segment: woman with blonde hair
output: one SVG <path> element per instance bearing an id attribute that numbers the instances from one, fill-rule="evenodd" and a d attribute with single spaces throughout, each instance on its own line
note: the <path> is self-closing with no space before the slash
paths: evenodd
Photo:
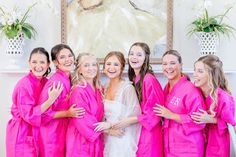
<path id="1" fill-rule="evenodd" d="M 205 129 L 207 140 L 205 155 L 207 157 L 217 157 L 215 156 L 224 157 L 230 157 L 230 137 L 228 129 L 227 123 L 234 125 L 236 124 L 235 119 L 235 103 L 232 95 L 231 94 L 227 84 L 227 81 L 222 68 L 223 64 L 221 60 L 217 56 L 213 55 L 208 55 L 199 58 L 194 65 L 194 84 L 201 89 L 203 95 L 205 99 L 205 103 L 206 105 L 207 111 L 201 110 L 199 108 L 199 112 L 195 112 L 192 114 L 192 118 L 196 123 L 201 124 L 207 124 Z"/>
<path id="2" fill-rule="evenodd" d="M 76 60 L 76 66 L 74 74 L 72 80 L 72 87 L 70 97 L 70 104 L 76 104 L 77 107 L 85 109 L 85 113 L 81 119 L 75 117 L 70 119 L 69 124 L 67 129 L 66 144 L 66 156 L 69 157 L 75 156 L 78 157 L 103 157 L 103 136 L 101 131 L 97 132 L 94 131 L 95 128 L 94 123 L 100 122 L 102 119 L 104 110 L 101 91 L 100 85 L 99 70 L 99 66 L 97 61 L 95 57 L 88 53 L 81 53 Z"/>

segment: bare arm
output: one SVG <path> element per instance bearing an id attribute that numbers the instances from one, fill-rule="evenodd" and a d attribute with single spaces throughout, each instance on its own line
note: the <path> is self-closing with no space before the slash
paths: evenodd
<path id="1" fill-rule="evenodd" d="M 205 123 L 209 123 L 216 124 L 217 122 L 217 120 L 214 116 L 214 115 L 209 114 L 205 111 L 201 109 L 199 109 L 199 112 L 193 112 L 191 116 L 191 117 L 194 121 L 195 123 L 200 124 Z"/>
<path id="2" fill-rule="evenodd" d="M 124 131 L 120 129 L 109 129 L 102 131 L 106 134 L 117 137 L 122 137 L 124 135 Z"/>
<path id="3" fill-rule="evenodd" d="M 62 118 L 75 117 L 79 118 L 83 118 L 84 113 L 85 115 L 85 110 L 82 108 L 76 108 L 76 104 L 74 104 L 67 110 L 61 111 L 57 111 L 53 118 L 53 119 Z"/>
<path id="4" fill-rule="evenodd" d="M 153 109 L 154 113 L 158 116 L 163 117 L 167 119 L 169 119 L 173 120 L 177 122 L 181 122 L 181 119 L 179 114 L 172 112 L 170 110 L 163 106 L 158 104 L 157 103 L 155 107 L 153 107 Z"/>
<path id="5" fill-rule="evenodd" d="M 137 116 L 131 116 L 133 117 L 128 117 L 122 120 L 121 120 L 115 124 L 114 124 L 112 128 L 117 129 L 125 128 L 133 124 L 138 123 L 138 119 Z"/>

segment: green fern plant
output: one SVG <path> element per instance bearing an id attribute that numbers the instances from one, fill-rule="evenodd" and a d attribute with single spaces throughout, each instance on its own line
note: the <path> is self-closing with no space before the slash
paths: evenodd
<path id="1" fill-rule="evenodd" d="M 203 13 L 202 16 L 193 21 L 190 25 L 190 29 L 188 33 L 190 36 L 195 33 L 198 32 L 208 32 L 206 33 L 214 32 L 218 34 L 216 35 L 222 34 L 227 36 L 230 37 L 230 35 L 233 35 L 235 28 L 224 23 L 223 22 L 224 18 L 226 18 L 227 13 L 234 7 L 230 7 L 221 15 L 220 15 L 209 17 L 207 9 L 205 8 Z"/>
<path id="2" fill-rule="evenodd" d="M 19 13 L 16 8 L 12 13 L 8 12 L 1 7 L 0 8 L 0 30 L 5 34 L 7 38 L 13 38 L 17 36 L 21 31 L 25 36 L 26 37 L 30 39 L 33 37 L 34 38 L 37 32 L 31 24 L 26 22 L 29 15 L 30 10 L 37 4 L 35 3 L 32 5 L 31 5 L 23 15 Z"/>

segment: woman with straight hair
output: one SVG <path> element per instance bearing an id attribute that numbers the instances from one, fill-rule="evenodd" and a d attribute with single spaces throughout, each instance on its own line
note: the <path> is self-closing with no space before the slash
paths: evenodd
<path id="1" fill-rule="evenodd" d="M 164 152 L 166 157 L 203 157 L 204 153 L 204 140 L 203 136 L 202 131 L 205 125 L 203 124 L 197 124 L 192 120 L 190 115 L 194 112 L 205 108 L 204 100 L 200 91 L 191 82 L 186 75 L 182 73 L 182 59 L 180 54 L 175 50 L 170 50 L 163 54 L 162 59 L 162 69 L 165 76 L 167 77 L 168 81 L 164 89 L 165 101 L 164 106 L 158 104 L 154 107 L 154 111 L 156 115 L 164 118 L 163 131 L 164 129 Z"/>
<path id="2" fill-rule="evenodd" d="M 54 82 L 62 82 L 63 90 L 58 97 L 46 112 L 42 115 L 42 123 L 40 127 L 40 157 L 65 157 L 65 145 L 66 133 L 68 122 L 68 117 L 76 117 L 80 118 L 81 115 L 84 114 L 84 110 L 80 108 L 75 108 L 76 104 L 69 104 L 68 99 L 69 101 L 69 94 L 71 86 L 70 74 L 74 67 L 74 54 L 70 47 L 67 45 L 62 44 L 58 44 L 51 49 L 51 57 L 53 62 L 56 67 L 56 71 L 49 79 L 42 90 L 41 94 L 39 98 L 39 103 L 41 103 L 48 99 L 48 90 L 53 83 Z"/>
<path id="3" fill-rule="evenodd" d="M 39 128 L 41 124 L 41 117 L 44 112 L 49 108 L 62 91 L 62 86 L 59 82 L 56 87 L 55 81 L 49 88 L 48 91 L 48 97 L 45 101 L 40 104 L 38 103 L 38 99 L 42 89 L 47 81 L 47 76 L 51 70 L 49 66 L 50 65 L 49 54 L 43 47 L 38 47 L 34 49 L 31 52 L 28 63 L 29 61 L 30 72 L 18 81 L 14 89 L 12 96 L 12 101 L 13 103 L 11 109 L 12 119 L 8 122 L 7 126 L 6 137 L 6 157 L 20 157 L 24 156 L 31 157 L 39 157 Z"/>

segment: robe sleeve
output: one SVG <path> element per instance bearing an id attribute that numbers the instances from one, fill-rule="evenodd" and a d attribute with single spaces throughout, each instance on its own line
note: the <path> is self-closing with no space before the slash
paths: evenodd
<path id="1" fill-rule="evenodd" d="M 233 97 L 227 97 L 229 98 L 225 98 L 221 103 L 223 104 L 219 104 L 217 105 L 222 106 L 222 108 L 221 112 L 217 118 L 217 125 L 219 133 L 222 134 L 228 129 L 227 123 L 228 123 L 234 126 L 236 125 L 235 118 L 235 103 L 233 99 Z"/>
<path id="2" fill-rule="evenodd" d="M 236 156 L 236 131 L 234 127 L 230 124 L 228 124 L 228 128 L 231 139 L 230 140 L 232 141 L 232 145 L 234 152 L 235 155 L 233 156 Z"/>
<path id="3" fill-rule="evenodd" d="M 133 86 L 134 85 L 128 84 L 130 85 L 126 86 L 122 94 L 124 95 L 122 95 L 123 99 L 123 102 L 122 103 L 127 106 L 125 108 L 124 106 L 122 113 L 122 117 L 126 117 L 137 116 L 141 114 L 141 111 L 139 103 L 136 92 Z"/>
<path id="4" fill-rule="evenodd" d="M 150 131 L 151 130 L 160 122 L 161 118 L 161 117 L 155 115 L 155 114 L 153 111 L 153 107 L 157 104 L 163 105 L 164 103 L 164 95 L 161 86 L 154 76 L 153 77 L 149 77 L 144 80 L 143 83 L 143 87 L 144 89 L 142 94 L 144 95 L 142 104 L 142 113 L 138 118 L 139 123 L 146 129 Z"/>
<path id="5" fill-rule="evenodd" d="M 130 85 L 126 86 L 123 92 L 123 104 L 124 104 L 127 106 L 123 108 L 123 113 L 124 117 L 140 116 L 139 115 L 141 114 L 141 110 L 137 96 L 135 89 L 133 86 L 134 85 L 128 84 Z M 132 137 L 133 138 L 129 139 L 134 141 L 132 143 L 136 146 L 138 145 L 141 129 L 141 125 L 138 123 L 137 123 L 130 126 L 129 125 L 129 129 L 126 129 L 125 132 L 130 132 L 126 134 L 132 135 Z"/>
<path id="6" fill-rule="evenodd" d="M 198 124 L 194 123 L 190 115 L 193 113 L 191 112 L 198 112 L 199 108 L 205 110 L 205 106 L 203 98 L 200 94 L 200 93 L 194 91 L 190 93 L 184 98 L 184 103 L 186 110 L 186 114 L 180 114 L 181 121 L 180 123 L 182 124 L 184 131 L 186 135 L 191 134 L 193 132 L 195 132 L 201 130 L 205 127 L 205 124 Z"/>
<path id="7" fill-rule="evenodd" d="M 85 113 L 83 116 L 83 118 L 72 118 L 70 119 L 70 123 L 71 123 L 75 126 L 82 136 L 84 136 L 88 141 L 93 142 L 99 137 L 102 132 L 96 132 L 94 131 L 95 127 L 94 124 L 98 122 L 96 116 L 91 113 L 89 108 L 88 103 L 85 99 L 86 99 L 86 96 L 83 95 L 81 91 L 77 90 L 77 88 L 74 88 L 71 94 L 70 100 L 70 104 L 76 104 L 76 107 L 81 107 L 85 109 Z"/>
<path id="8" fill-rule="evenodd" d="M 35 99 L 33 93 L 30 93 L 31 89 L 30 91 L 27 86 L 26 86 L 16 89 L 18 90 L 13 92 L 17 92 L 17 100 L 16 102 L 20 104 L 16 105 L 20 108 L 18 108 L 20 115 L 24 120 L 25 121 L 33 126 L 35 126 L 39 127 L 41 123 L 41 107 L 36 105 Z"/>

